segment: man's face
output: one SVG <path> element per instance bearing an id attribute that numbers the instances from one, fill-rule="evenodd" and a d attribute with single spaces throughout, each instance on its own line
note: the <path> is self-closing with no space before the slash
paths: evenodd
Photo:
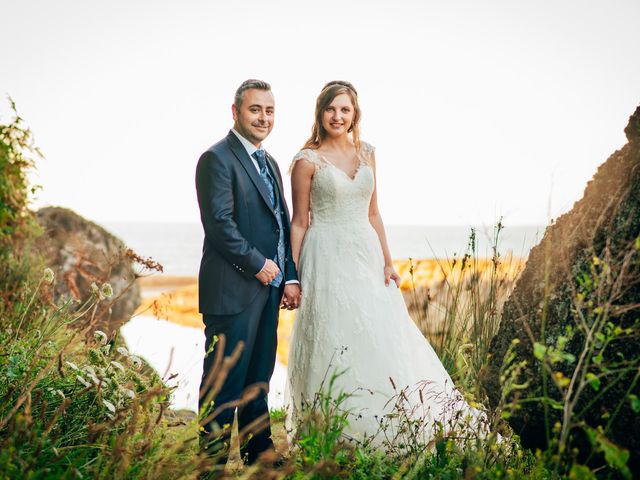
<path id="1" fill-rule="evenodd" d="M 235 122 L 234 127 L 242 136 L 251 142 L 258 148 L 261 143 L 269 134 L 273 128 L 275 107 L 273 95 L 271 91 L 256 89 L 249 89 L 244 92 L 242 103 L 239 108 L 234 104 L 232 107 L 233 117 Z"/>

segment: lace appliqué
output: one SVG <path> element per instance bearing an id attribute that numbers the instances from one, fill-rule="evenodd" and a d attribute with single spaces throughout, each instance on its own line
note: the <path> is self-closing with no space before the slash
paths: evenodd
<path id="1" fill-rule="evenodd" d="M 372 166 L 373 162 L 373 158 L 375 151 L 375 147 L 370 144 L 366 142 L 361 142 L 361 147 L 358 153 L 360 157 L 361 164 L 365 164 L 371 166 Z"/>
<path id="2" fill-rule="evenodd" d="M 309 148 L 305 148 L 297 153 L 292 160 L 287 173 L 291 174 L 297 161 L 301 160 L 305 160 L 315 165 L 316 171 L 332 164 L 326 160 L 323 156 L 317 153 L 317 151 Z M 373 155 L 375 151 L 375 147 L 366 142 L 362 141 L 360 147 L 360 149 L 357 154 L 360 160 L 358 168 L 363 165 L 373 166 Z"/>
<path id="3" fill-rule="evenodd" d="M 316 169 L 316 171 L 320 168 L 327 165 L 323 158 L 313 149 L 305 148 L 297 153 L 292 160 L 288 172 L 290 176 L 296 163 L 301 160 L 305 160 L 314 165 Z"/>

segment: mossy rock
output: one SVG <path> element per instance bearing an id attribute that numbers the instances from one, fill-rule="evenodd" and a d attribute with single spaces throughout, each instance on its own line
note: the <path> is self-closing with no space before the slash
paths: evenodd
<path id="1" fill-rule="evenodd" d="M 530 382 L 527 389 L 509 394 L 508 400 L 539 397 L 544 393 L 541 364 L 534 356 L 534 341 L 553 346 L 560 336 L 565 336 L 569 325 L 576 332 L 569 341 L 565 351 L 575 356 L 576 361 L 555 364 L 554 369 L 570 377 L 580 356 L 585 337 L 577 326 L 576 301 L 578 293 L 585 290 L 584 282 L 609 268 L 611 285 L 599 285 L 599 290 L 617 291 L 613 298 L 595 298 L 595 293 L 585 295 L 585 301 L 602 302 L 610 313 L 609 320 L 613 325 L 627 328 L 640 318 L 640 253 L 636 243 L 640 233 L 640 107 L 637 107 L 625 131 L 629 143 L 609 157 L 600 167 L 585 189 L 583 198 L 574 204 L 572 210 L 547 227 L 542 242 L 531 250 L 526 266 L 504 308 L 500 328 L 491 345 L 492 356 L 484 383 L 492 406 L 499 406 L 502 392 L 500 377 L 505 355 L 513 340 L 518 339 L 515 362 L 527 361 L 520 379 Z M 580 418 L 592 428 L 603 427 L 608 438 L 630 452 L 629 467 L 640 478 L 640 414 L 633 411 L 629 395 L 640 396 L 640 381 L 632 386 L 640 360 L 640 332 L 635 331 L 621 340 L 614 340 L 603 360 L 605 364 L 623 356 L 627 361 L 635 362 L 636 370 L 626 374 L 617 382 L 612 381 L 613 375 L 602 377 L 598 390 L 588 388 L 580 397 L 575 411 L 586 410 Z M 562 420 L 562 410 L 548 408 L 546 423 L 543 402 L 520 402 L 520 408 L 512 413 L 509 422 L 526 447 L 545 449 L 547 445 L 546 427 Z M 572 446 L 579 449 L 578 459 L 587 460 L 591 448 L 590 441 L 576 428 Z M 559 391 L 550 380 L 547 390 L 548 396 L 560 400 Z M 596 463 L 603 460 L 597 455 L 589 460 Z M 613 283 L 616 278 L 622 282 L 618 287 Z"/>
<path id="2" fill-rule="evenodd" d="M 129 319 L 141 302 L 140 288 L 137 282 L 132 260 L 126 254 L 126 246 L 122 241 L 100 226 L 84 218 L 71 210 L 58 207 L 47 207 L 36 211 L 36 219 L 45 232 L 38 239 L 38 245 L 47 265 L 53 269 L 56 275 L 53 293 L 53 300 L 58 302 L 70 299 L 77 301 L 81 304 L 91 297 L 93 283 L 99 286 L 109 282 L 113 291 L 112 298 L 101 301 L 96 312 L 97 320 L 95 327 L 110 334 L 114 332 Z M 83 318 L 89 319 L 89 314 Z"/>

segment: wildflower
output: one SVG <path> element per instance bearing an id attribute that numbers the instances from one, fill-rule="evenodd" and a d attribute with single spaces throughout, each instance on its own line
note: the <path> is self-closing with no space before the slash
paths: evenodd
<path id="1" fill-rule="evenodd" d="M 108 341 L 108 337 L 107 336 L 104 332 L 100 330 L 96 330 L 94 333 L 94 338 L 102 345 L 106 345 Z"/>
<path id="2" fill-rule="evenodd" d="M 129 354 L 128 350 L 124 347 L 119 347 L 115 350 L 121 355 L 127 357 L 129 356 Z"/>
<path id="3" fill-rule="evenodd" d="M 111 413 L 115 413 L 115 409 L 116 411 L 114 404 L 107 400 L 105 400 L 103 399 L 102 401 L 105 406 Z"/>
<path id="4" fill-rule="evenodd" d="M 55 279 L 55 275 L 52 269 L 50 268 L 45 268 L 44 271 L 43 277 L 43 281 L 48 284 L 52 284 L 53 283 Z"/>
<path id="5" fill-rule="evenodd" d="M 121 390 L 124 394 L 126 396 L 131 399 L 135 398 L 135 393 L 134 391 L 130 389 L 125 388 Z"/>
<path id="6" fill-rule="evenodd" d="M 76 378 L 78 381 L 86 387 L 91 387 L 92 385 L 81 376 L 79 375 L 77 375 Z"/>
<path id="7" fill-rule="evenodd" d="M 91 284 L 91 288 L 92 294 L 99 295 L 99 288 L 95 282 L 92 282 Z"/>
<path id="8" fill-rule="evenodd" d="M 117 369 L 121 372 L 124 373 L 125 370 L 122 364 L 116 361 L 112 361 L 111 360 L 110 365 Z"/>
<path id="9" fill-rule="evenodd" d="M 75 370 L 79 370 L 79 367 L 78 369 L 77 365 L 70 361 L 65 361 L 65 364 L 69 366 L 71 368 Z"/>
<path id="10" fill-rule="evenodd" d="M 101 296 L 102 299 L 107 298 L 109 298 L 113 296 L 113 289 L 110 283 L 104 283 L 101 288 L 100 292 Z"/>
<path id="11" fill-rule="evenodd" d="M 135 368 L 137 369 L 141 367 L 142 363 L 142 359 L 134 355 L 129 356 L 129 360 L 134 367 Z"/>

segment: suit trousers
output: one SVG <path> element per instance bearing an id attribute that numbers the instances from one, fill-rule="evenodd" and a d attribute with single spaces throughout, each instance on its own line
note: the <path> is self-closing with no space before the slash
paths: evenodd
<path id="1" fill-rule="evenodd" d="M 234 402 L 241 401 L 237 407 L 242 459 L 252 464 L 262 451 L 273 449 L 267 399 L 268 385 L 274 370 L 276 356 L 279 307 L 284 289 L 284 281 L 279 287 L 265 286 L 258 294 L 253 302 L 241 313 L 233 315 L 203 315 L 205 326 L 205 355 L 200 393 L 201 434 L 200 439 L 201 448 L 211 455 L 218 455 L 218 463 L 226 463 L 231 432 L 236 406 Z M 241 355 L 230 370 L 224 383 L 213 399 L 207 402 L 211 390 L 216 383 L 216 378 L 207 378 L 222 342 L 216 342 L 210 352 L 214 336 L 225 336 L 223 357 L 229 357 L 241 341 L 244 345 Z M 252 391 L 255 396 L 246 402 L 242 396 Z M 253 387 L 257 384 L 262 386 L 256 396 Z M 210 412 L 216 412 L 213 419 Z"/>

